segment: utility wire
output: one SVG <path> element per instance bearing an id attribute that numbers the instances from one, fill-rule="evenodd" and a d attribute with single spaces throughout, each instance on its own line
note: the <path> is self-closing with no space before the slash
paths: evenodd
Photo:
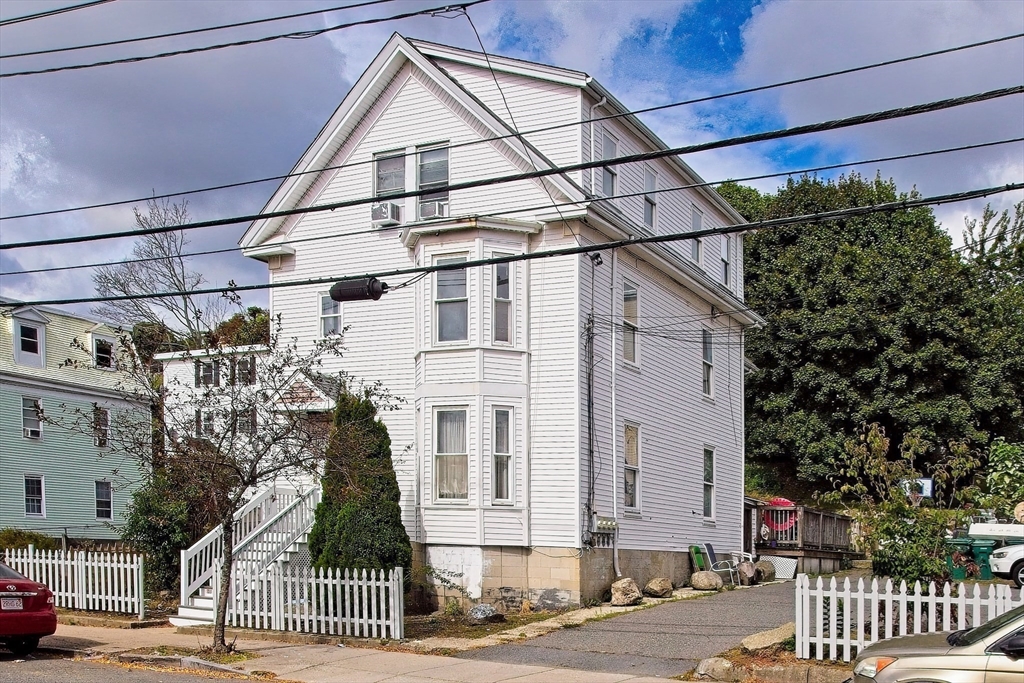
<path id="1" fill-rule="evenodd" d="M 845 128 L 870 123 L 901 118 L 1024 93 L 1024 86 L 1014 86 L 971 95 L 854 116 L 845 118 L 673 148 L 657 150 L 603 160 L 595 160 L 534 171 L 449 184 L 443 187 L 406 191 L 388 195 L 389 200 L 421 196 L 445 190 L 449 192 L 539 178 L 581 170 L 626 164 L 741 145 Z M 157 226 L 139 229 L 0 244 L 0 250 L 87 242 L 220 226 L 311 213 L 315 213 L 368 204 L 380 201 L 380 197 L 366 197 L 312 206 L 171 226 Z"/>
<path id="2" fill-rule="evenodd" d="M 149 55 L 107 60 L 84 64 L 70 65 L 16 72 L 0 73 L 0 78 L 44 74 L 137 62 L 222 49 L 270 42 L 282 39 L 306 39 L 343 29 L 359 26 L 369 25 L 464 8 L 484 3 L 491 0 L 473 0 L 459 4 L 436 7 L 383 17 L 344 23 L 319 29 L 278 34 L 254 39 L 243 40 L 172 51 Z"/>
<path id="3" fill-rule="evenodd" d="M 368 0 L 368 1 L 286 15 L 280 15 L 266 18 L 180 31 L 108 41 L 97 43 L 63 47 L 0 55 L 0 59 L 10 59 L 22 57 L 50 54 L 104 47 L 114 46 L 146 41 L 197 34 L 208 32 L 242 27 L 317 15 L 393 2 L 397 0 Z M 103 0 L 108 2 L 113 0 Z"/>
<path id="4" fill-rule="evenodd" d="M 647 244 L 657 244 L 710 236 L 802 224 L 813 224 L 876 213 L 898 211 L 927 206 L 967 201 L 1005 192 L 1024 189 L 1023 182 L 914 199 L 905 199 L 872 205 L 752 222 L 688 232 L 646 236 L 535 252 L 499 256 L 462 262 L 409 267 L 360 274 L 243 285 L 231 283 L 227 286 L 187 291 L 171 291 L 137 295 L 119 295 L 27 301 L 7 306 L 63 305 L 219 294 L 318 285 L 371 278 L 382 278 L 461 270 L 495 264 L 537 260 L 543 258 L 576 255 Z"/>
<path id="5" fill-rule="evenodd" d="M 925 53 L 791 80 L 779 82 L 682 101 L 598 117 L 587 121 L 580 121 L 553 125 L 525 131 L 451 145 L 448 149 L 453 149 L 492 142 L 514 137 L 518 137 L 610 120 L 677 107 L 718 100 L 851 73 L 873 69 L 897 63 L 906 62 L 1024 37 L 1021 33 L 981 42 L 962 45 L 934 52 Z M 141 202 L 156 199 L 161 199 L 235 188 L 358 166 L 374 163 L 373 159 L 274 176 L 151 196 L 7 216 L 0 216 L 0 220 L 9 220 L 72 212 Z M 408 152 L 394 156 L 407 157 Z"/>
<path id="6" fill-rule="evenodd" d="M 92 1 L 83 3 L 45 11 L 29 15 L 19 17 L 0 20 L 0 27 L 3 27 L 25 22 L 49 17 L 78 10 L 109 3 L 115 0 L 94 0 Z"/>
<path id="7" fill-rule="evenodd" d="M 729 182 L 737 183 L 795 175 L 803 175 L 842 168 L 929 156 L 1020 142 L 1024 142 L 1024 137 L 949 148 L 813 167 L 730 179 L 659 188 L 655 190 L 614 195 L 604 200 L 615 200 L 719 185 Z M 11 275 L 23 275 L 119 265 L 123 263 L 141 263 L 166 259 L 160 256 L 140 259 L 124 259 L 113 261 L 0 272 L 0 276 Z M 379 234 L 389 231 L 406 229 L 407 225 L 366 229 L 283 241 L 278 244 L 283 246 L 369 234 Z M 242 247 L 234 247 L 183 253 L 182 258 L 242 252 Z M 498 217 L 508 214 L 543 210 L 550 205 L 544 204 L 486 214 L 475 214 L 474 217 Z M 563 207 L 578 204 L 570 200 L 557 205 Z M 957 247 L 954 251 L 962 250 L 966 247 Z"/>

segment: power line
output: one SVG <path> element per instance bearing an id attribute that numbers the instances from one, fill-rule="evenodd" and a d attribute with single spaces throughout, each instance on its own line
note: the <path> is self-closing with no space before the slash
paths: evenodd
<path id="1" fill-rule="evenodd" d="M 901 118 L 1024 93 L 1024 86 L 1014 86 L 971 95 L 854 116 L 845 118 L 673 148 L 657 150 L 603 160 L 596 160 L 509 175 L 474 180 L 423 190 L 412 190 L 387 195 L 389 200 L 421 196 L 445 190 L 449 192 L 539 178 L 594 168 L 614 166 L 741 145 L 845 128 L 870 123 Z M 89 242 L 109 239 L 205 228 L 311 213 L 315 213 L 380 202 L 380 197 L 366 197 L 312 206 L 171 226 L 159 226 L 132 230 L 0 244 L 0 250 Z"/>
<path id="2" fill-rule="evenodd" d="M 72 51 L 114 46 L 160 39 L 205 33 L 213 31 L 229 29 L 335 12 L 342 10 L 353 9 L 393 2 L 397 0 L 368 0 L 368 1 L 286 15 L 280 15 L 266 18 L 180 31 L 80 45 L 31 51 L 6 55 L 0 55 L 0 59 L 6 59 L 60 53 Z M 108 2 L 114 0 L 103 0 Z"/>
<path id="3" fill-rule="evenodd" d="M 38 19 L 44 18 L 91 7 L 106 4 L 115 0 L 92 0 L 92 1 L 65 7 L 9 19 L 0 20 L 0 27 L 12 25 Z"/>
<path id="4" fill-rule="evenodd" d="M 1023 33 L 993 39 L 871 64 L 738 90 L 608 115 L 587 120 L 554 125 L 451 145 L 448 149 L 454 149 L 557 130 L 678 107 L 707 102 L 789 86 L 882 67 L 886 66 L 974 48 L 1024 37 Z M 362 161 L 255 179 L 151 196 L 7 216 L 0 216 L 0 220 L 10 220 L 72 212 L 141 202 L 153 199 L 162 199 L 219 190 L 230 189 L 307 175 L 371 164 L 375 161 L 371 159 Z M 405 158 L 408 153 L 393 156 Z"/>
<path id="5" fill-rule="evenodd" d="M 1020 142 L 1024 142 L 1024 136 L 1004 140 L 898 155 L 799 169 L 722 180 L 659 188 L 654 190 L 614 195 L 602 200 L 622 199 L 714 186 L 729 182 L 739 183 L 786 176 L 810 174 L 828 170 L 950 153 Z M 0 276 L 23 275 L 119 265 L 123 263 L 140 263 L 163 260 L 164 256 L 138 259 L 124 259 L 113 261 L 0 272 Z M 283 246 L 369 234 L 378 234 L 407 227 L 403 225 L 368 229 L 282 241 L 278 245 Z M 475 214 L 475 218 L 503 216 L 507 214 L 542 210 L 550 205 L 546 203 L 533 206 L 485 214 Z M 181 254 L 182 258 L 241 252 L 244 248 L 236 246 L 227 248 L 200 251 Z M 572 206 L 578 202 L 559 202 L 558 207 Z M 952 251 L 960 251 L 965 247 L 959 247 Z"/>
<path id="6" fill-rule="evenodd" d="M 270 42 L 282 39 L 307 39 L 335 31 L 357 26 L 370 25 L 441 12 L 446 12 L 487 2 L 491 0 L 472 0 L 455 5 L 442 6 L 383 17 L 344 23 L 320 29 L 277 34 L 254 39 L 243 40 L 172 51 L 150 55 L 107 60 L 84 64 L 59 66 L 49 68 L 16 72 L 0 73 L 0 78 L 44 74 L 137 62 L 222 49 Z"/>
<path id="7" fill-rule="evenodd" d="M 461 262 L 409 267 L 355 275 L 342 275 L 293 281 L 288 281 L 199 289 L 188 291 L 173 291 L 136 295 L 120 295 L 29 301 L 18 302 L 17 306 L 62 305 L 166 298 L 182 296 L 197 296 L 328 284 L 374 277 L 381 278 L 460 270 L 502 263 L 508 263 L 560 256 L 576 255 L 649 244 L 657 244 L 724 234 L 801 224 L 812 224 L 852 217 L 972 200 L 1006 192 L 1024 189 L 1023 182 L 956 193 L 913 199 L 906 199 L 872 205 L 752 222 L 688 232 L 646 236 L 521 254 L 513 254 Z"/>

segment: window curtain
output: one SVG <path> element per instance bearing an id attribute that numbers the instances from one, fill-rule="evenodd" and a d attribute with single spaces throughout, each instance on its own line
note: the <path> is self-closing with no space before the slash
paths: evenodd
<path id="1" fill-rule="evenodd" d="M 468 495 L 468 471 L 466 411 L 438 411 L 437 416 L 437 493 L 439 499 L 466 499 Z"/>

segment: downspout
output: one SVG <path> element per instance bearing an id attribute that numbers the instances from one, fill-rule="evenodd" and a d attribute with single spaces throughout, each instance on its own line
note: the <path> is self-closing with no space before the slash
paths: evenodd
<path id="1" fill-rule="evenodd" d="M 618 480 L 617 469 L 617 421 L 616 398 L 617 356 L 617 327 L 614 323 L 615 317 L 617 266 L 617 250 L 612 249 L 610 296 L 610 312 L 613 323 L 611 327 L 611 417 L 611 449 L 612 471 L 611 493 L 613 513 L 613 518 L 617 522 L 612 536 L 613 556 L 613 566 L 616 578 L 622 577 L 619 566 L 618 543 L 617 484 Z M 593 135 L 590 141 L 593 145 Z"/>
<path id="2" fill-rule="evenodd" d="M 594 115 L 594 111 L 607 103 L 607 97 L 602 97 L 600 101 L 591 106 L 588 121 L 589 121 L 590 141 L 590 161 L 594 160 L 595 139 L 593 121 Z M 592 196 L 596 195 L 595 182 L 595 170 L 597 169 L 592 168 L 590 173 L 591 177 L 591 181 L 590 192 Z"/>

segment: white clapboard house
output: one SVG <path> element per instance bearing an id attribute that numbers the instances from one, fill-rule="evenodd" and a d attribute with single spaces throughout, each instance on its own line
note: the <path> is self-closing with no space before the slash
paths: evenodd
<path id="1" fill-rule="evenodd" d="M 332 302 L 327 285 L 272 288 L 270 310 L 282 319 L 283 335 L 310 347 L 319 338 L 345 330 L 346 351 L 336 366 L 365 381 L 380 380 L 406 403 L 383 417 L 391 436 L 405 522 L 419 561 L 456 574 L 474 600 L 568 604 L 602 597 L 618 571 L 639 581 L 665 575 L 682 584 L 690 573 L 688 545 L 711 541 L 720 554 L 743 547 L 743 331 L 761 320 L 744 305 L 742 236 L 715 237 L 441 272 L 422 278 L 375 301 Z M 742 222 L 741 216 L 710 188 L 661 191 L 702 181 L 686 163 L 675 157 L 448 192 L 445 185 L 666 148 L 666 144 L 633 115 L 594 122 L 627 109 L 586 73 L 483 54 L 394 35 L 368 67 L 264 208 L 272 212 L 375 196 L 377 203 L 256 221 L 239 241 L 246 256 L 265 261 L 272 284 L 549 250 L 655 233 L 681 232 Z M 423 196 L 389 199 L 393 193 L 435 189 Z M 408 278 L 391 278 L 392 289 Z"/>

